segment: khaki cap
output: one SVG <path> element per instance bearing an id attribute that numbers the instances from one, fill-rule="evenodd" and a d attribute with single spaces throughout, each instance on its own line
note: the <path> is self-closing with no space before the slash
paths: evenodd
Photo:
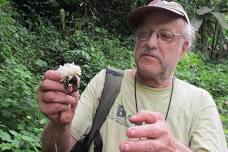
<path id="1" fill-rule="evenodd" d="M 155 0 L 151 2 L 146 6 L 139 7 L 135 9 L 129 14 L 128 19 L 128 25 L 134 27 L 136 27 L 140 22 L 143 17 L 151 12 L 155 10 L 166 10 L 178 15 L 182 17 L 186 20 L 189 25 L 190 23 L 190 22 L 187 14 L 183 8 L 179 3 L 174 2 L 170 2 L 158 0 Z"/>

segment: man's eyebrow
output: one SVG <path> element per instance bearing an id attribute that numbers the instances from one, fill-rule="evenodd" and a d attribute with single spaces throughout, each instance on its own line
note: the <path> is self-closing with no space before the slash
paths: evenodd
<path id="1" fill-rule="evenodd" d="M 150 26 L 141 25 L 143 26 L 139 27 L 137 31 L 140 30 L 144 30 L 142 29 L 149 30 L 153 30 L 153 31 L 158 29 L 158 31 L 172 31 L 172 29 L 167 27 L 159 28 L 157 28 L 157 29 L 153 27 L 152 29 Z"/>
<path id="2" fill-rule="evenodd" d="M 152 30 L 149 26 L 145 26 L 143 25 L 139 27 L 137 31 L 140 30 Z"/>

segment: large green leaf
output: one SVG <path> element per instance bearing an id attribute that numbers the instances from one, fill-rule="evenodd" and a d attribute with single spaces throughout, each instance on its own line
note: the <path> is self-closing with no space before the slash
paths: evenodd
<path id="1" fill-rule="evenodd" d="M 191 20 L 191 24 L 192 24 L 196 31 L 198 31 L 202 24 L 203 20 L 203 18 L 197 17 L 193 17 Z"/>
<path id="2" fill-rule="evenodd" d="M 7 0 L 0 0 L 0 6 L 4 6 L 2 5 L 6 4 Z"/>
<path id="3" fill-rule="evenodd" d="M 47 62 L 40 59 L 37 59 L 35 63 L 37 66 L 42 67 L 47 67 Z"/>
<path id="4" fill-rule="evenodd" d="M 19 135 L 16 131 L 12 130 L 9 130 L 10 133 L 15 136 L 15 137 Z"/>
<path id="5" fill-rule="evenodd" d="M 23 135 L 22 134 L 21 139 L 22 139 L 31 143 L 31 142 L 35 142 L 35 140 L 31 137 Z"/>
<path id="6" fill-rule="evenodd" d="M 13 146 L 9 143 L 1 143 L 0 146 L 0 150 L 6 151 L 7 150 L 12 150 L 13 148 Z"/>
<path id="7" fill-rule="evenodd" d="M 4 141 L 11 141 L 11 139 L 10 135 L 6 132 L 5 132 L 2 130 L 0 130 L 0 139 Z"/>
<path id="8" fill-rule="evenodd" d="M 223 14 L 219 12 L 211 12 L 216 18 L 224 29 L 228 29 L 228 24 L 225 20 L 225 18 L 224 14 Z"/>
<path id="9" fill-rule="evenodd" d="M 210 8 L 206 6 L 204 6 L 202 7 L 195 12 L 199 15 L 203 15 L 211 12 L 215 9 L 214 8 Z"/>

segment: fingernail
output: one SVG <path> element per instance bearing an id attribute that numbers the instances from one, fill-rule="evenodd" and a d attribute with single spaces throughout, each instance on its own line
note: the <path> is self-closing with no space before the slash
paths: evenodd
<path id="1" fill-rule="evenodd" d="M 131 128 L 130 131 L 130 135 L 134 136 L 135 134 L 135 129 Z"/>
<path id="2" fill-rule="evenodd" d="M 134 115 L 129 118 L 132 119 L 136 118 L 136 115 Z"/>
<path id="3" fill-rule="evenodd" d="M 128 151 L 130 146 L 127 144 L 124 145 L 124 150 L 127 151 Z"/>

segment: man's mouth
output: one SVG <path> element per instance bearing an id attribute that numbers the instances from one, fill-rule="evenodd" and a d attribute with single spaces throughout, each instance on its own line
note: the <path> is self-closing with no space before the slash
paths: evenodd
<path id="1" fill-rule="evenodd" d="M 162 61 L 159 56 L 149 53 L 142 53 L 141 55 L 140 53 L 140 58 L 141 58 L 146 61 L 155 62 L 156 61 L 157 63 L 157 61 L 161 63 L 162 63 Z"/>
<path id="2" fill-rule="evenodd" d="M 158 57 L 152 54 L 146 53 L 144 53 L 139 56 L 141 57 L 149 57 L 158 58 Z"/>

